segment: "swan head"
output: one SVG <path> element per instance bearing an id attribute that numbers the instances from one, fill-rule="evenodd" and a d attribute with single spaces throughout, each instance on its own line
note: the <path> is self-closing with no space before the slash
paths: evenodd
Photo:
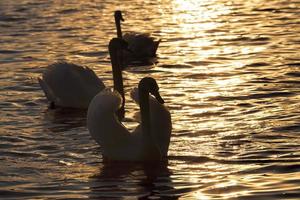
<path id="1" fill-rule="evenodd" d="M 124 21 L 124 19 L 122 15 L 122 12 L 119 10 L 118 10 L 114 12 L 114 16 L 117 21 Z"/>
<path id="2" fill-rule="evenodd" d="M 139 90 L 146 91 L 153 95 L 159 103 L 164 104 L 164 101 L 160 95 L 159 91 L 159 87 L 155 79 L 151 77 L 145 77 L 140 81 L 138 86 Z"/>

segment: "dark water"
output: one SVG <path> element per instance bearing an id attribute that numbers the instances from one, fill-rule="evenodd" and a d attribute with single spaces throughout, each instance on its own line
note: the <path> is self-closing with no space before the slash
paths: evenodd
<path id="1" fill-rule="evenodd" d="M 266 0 L 233 1 L 217 0 L 162 0 L 158 1 L 128 0 L 118 2 L 109 0 L 82 1 L 0 0 L 0 160 L 0 199 L 7 199 L 143 199 L 285 199 L 300 199 L 300 193 L 300 42 L 300 1 Z M 131 163 L 103 164 L 100 147 L 92 140 L 85 126 L 85 113 L 65 110 L 48 110 L 45 98 L 36 80 L 48 64 L 61 59 L 88 66 L 95 70 L 108 86 L 112 85 L 111 70 L 106 46 L 110 38 L 116 36 L 112 14 L 117 8 L 125 11 L 124 30 L 149 32 L 162 39 L 158 54 L 158 64 L 135 69 L 129 68 L 124 74 L 127 93 L 143 76 L 150 75 L 156 78 L 161 88 L 161 92 L 172 114 L 173 130 L 168 162 L 155 165 Z M 133 126 L 134 113 L 138 109 L 128 100 L 127 109 L 128 126 Z"/>

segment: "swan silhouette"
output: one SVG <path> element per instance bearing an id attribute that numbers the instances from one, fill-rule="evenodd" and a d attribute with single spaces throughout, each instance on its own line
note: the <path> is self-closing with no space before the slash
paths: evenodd
<path id="1" fill-rule="evenodd" d="M 139 82 L 138 87 L 133 90 L 131 94 L 132 98 L 140 105 L 141 123 L 131 132 L 117 119 L 116 112 L 121 107 L 123 99 L 118 92 L 114 91 L 104 90 L 99 93 L 94 97 L 89 106 L 87 116 L 87 127 L 92 137 L 101 147 L 104 159 L 112 161 L 159 161 L 165 159 L 167 156 L 170 140 L 172 126 L 170 113 L 167 108 L 163 105 L 164 101 L 159 94 L 159 88 L 157 82 L 152 77 L 145 77 Z"/>
<path id="2" fill-rule="evenodd" d="M 54 106 L 74 108 L 85 108 L 87 109 L 90 102 L 94 96 L 105 88 L 105 86 L 101 79 L 98 78 L 94 71 L 87 67 L 82 66 L 71 63 L 65 62 L 58 62 L 48 66 L 42 75 L 42 78 L 38 78 L 39 83 L 41 87 L 44 92 L 47 99 L 50 103 L 50 105 Z M 113 78 L 114 84 L 114 89 L 118 91 L 122 96 L 124 98 L 123 84 L 121 66 L 122 61 L 119 60 L 123 57 L 120 55 L 122 51 L 128 48 L 128 44 L 123 40 L 119 38 L 113 38 L 109 43 L 108 47 L 112 65 Z"/>
<path id="3" fill-rule="evenodd" d="M 118 38 L 122 38 L 129 43 L 129 49 L 133 52 L 127 52 L 126 55 L 127 59 L 129 56 L 131 60 L 141 60 L 156 57 L 156 52 L 158 48 L 160 41 L 161 40 L 155 41 L 149 34 L 132 32 L 122 35 L 121 25 L 121 21 L 125 21 L 120 10 L 116 10 L 114 14 L 115 21 L 117 32 L 117 36 Z"/>

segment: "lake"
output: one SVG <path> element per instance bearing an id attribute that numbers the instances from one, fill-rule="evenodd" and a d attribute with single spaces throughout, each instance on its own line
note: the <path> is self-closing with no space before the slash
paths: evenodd
<path id="1" fill-rule="evenodd" d="M 122 1 L 102 0 L 55 1 L 37 0 L 0 0 L 0 195 L 1 199 L 165 199 L 248 199 L 300 199 L 300 6 L 299 0 L 250 0 L 246 1 L 208 0 L 126 0 Z M 123 10 L 125 21 L 122 27 L 124 31 L 146 32 L 161 39 L 156 64 L 138 67 L 128 67 L 123 75 L 126 94 L 126 125 L 131 128 L 136 126 L 135 117 L 138 108 L 129 97 L 129 92 L 144 76 L 152 76 L 158 81 L 161 93 L 172 116 L 173 127 L 168 162 L 153 164 L 131 163 L 103 163 L 100 146 L 91 138 L 86 127 L 86 112 L 62 109 L 51 110 L 37 80 L 48 65 L 59 60 L 63 60 L 91 67 L 109 88 L 113 85 L 107 45 L 110 39 L 116 36 L 113 13 L 117 9 Z"/>

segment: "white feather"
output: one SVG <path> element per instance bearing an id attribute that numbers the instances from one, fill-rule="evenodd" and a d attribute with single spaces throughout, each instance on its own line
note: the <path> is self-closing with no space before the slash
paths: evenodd
<path id="1" fill-rule="evenodd" d="M 115 113 L 121 105 L 122 99 L 120 95 L 116 92 L 111 92 L 107 90 L 101 92 L 94 97 L 89 106 L 87 116 L 87 126 L 92 137 L 97 143 L 101 146 L 103 155 L 108 158 L 114 160 L 139 160 L 142 156 L 142 145 L 140 132 L 136 129 L 137 130 L 131 133 L 119 122 Z"/>
<path id="2" fill-rule="evenodd" d="M 75 64 L 64 62 L 60 62 L 49 65 L 43 73 L 42 78 L 39 78 L 39 83 L 47 98 L 51 102 L 58 106 L 64 107 L 79 108 L 87 108 L 92 98 L 105 87 L 103 83 L 91 69 L 87 67 L 80 66 Z"/>

